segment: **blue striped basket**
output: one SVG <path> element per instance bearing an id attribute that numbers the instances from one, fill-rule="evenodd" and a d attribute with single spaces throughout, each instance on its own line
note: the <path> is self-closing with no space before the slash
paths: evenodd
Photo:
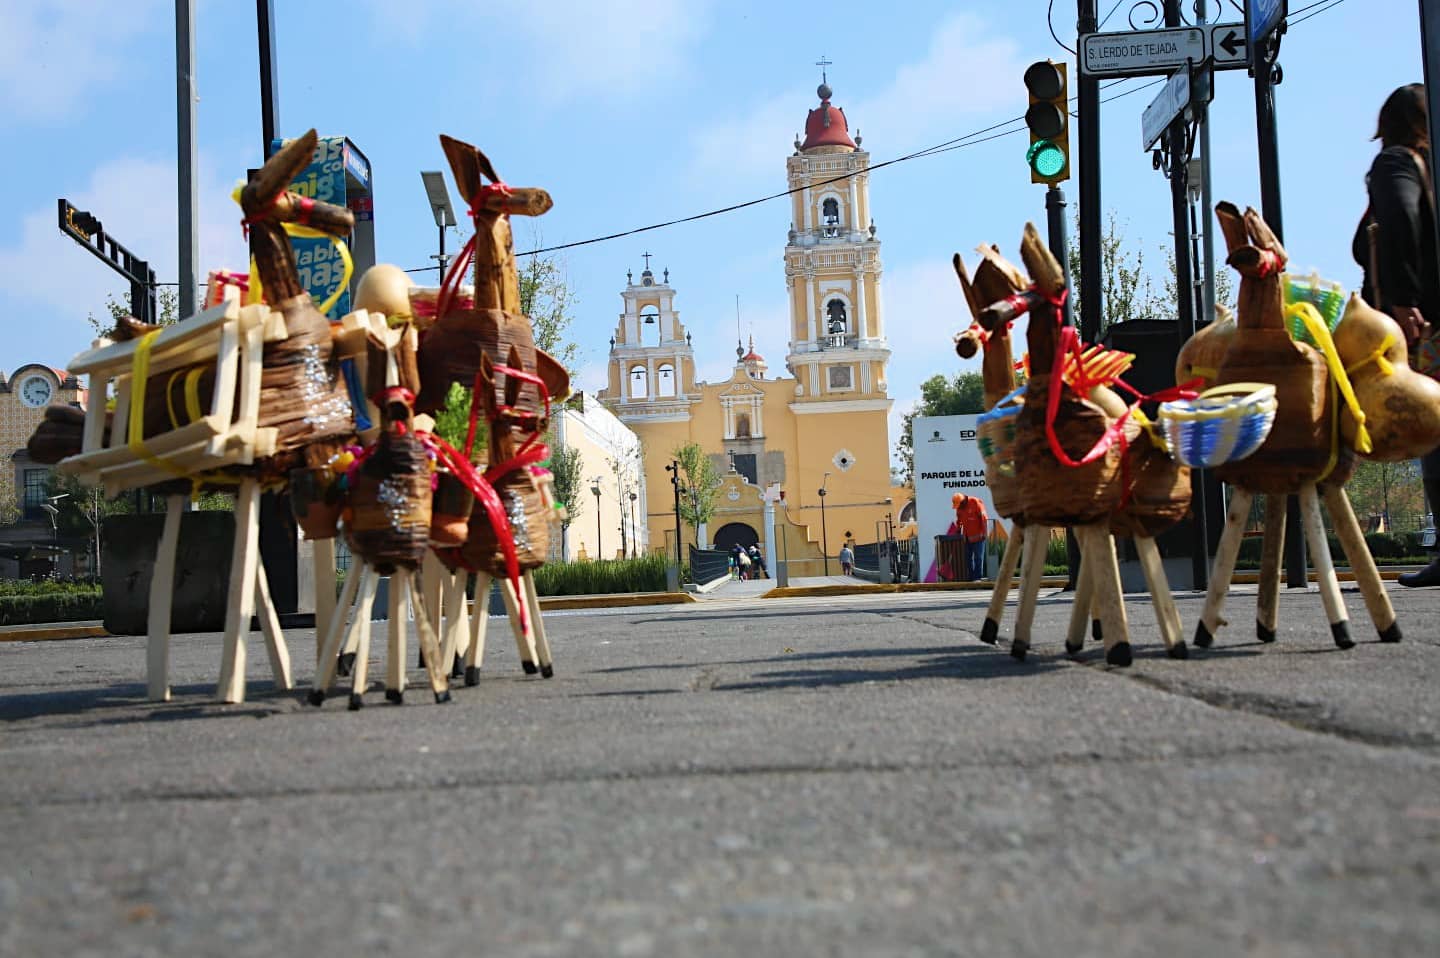
<path id="1" fill-rule="evenodd" d="M 1190 467 L 1209 468 L 1244 459 L 1255 452 L 1268 436 L 1273 425 L 1277 406 L 1275 387 L 1269 384 L 1231 383 L 1210 388 L 1194 400 L 1178 400 L 1161 404 L 1159 415 L 1161 431 L 1170 454 L 1178 461 Z"/>

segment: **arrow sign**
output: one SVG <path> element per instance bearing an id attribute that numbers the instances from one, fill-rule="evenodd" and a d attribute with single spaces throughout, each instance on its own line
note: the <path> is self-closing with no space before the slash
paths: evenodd
<path id="1" fill-rule="evenodd" d="M 1239 69 L 1248 68 L 1250 60 L 1249 46 L 1245 38 L 1244 22 L 1215 24 L 1208 26 L 1208 48 L 1216 69 Z"/>

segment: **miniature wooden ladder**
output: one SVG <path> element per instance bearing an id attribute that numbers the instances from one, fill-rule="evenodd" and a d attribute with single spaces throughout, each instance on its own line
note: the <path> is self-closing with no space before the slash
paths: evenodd
<path id="1" fill-rule="evenodd" d="M 1343 487 L 1328 486 L 1322 491 L 1335 531 L 1356 578 L 1371 619 L 1383 642 L 1399 642 L 1402 636 L 1392 605 Z M 1209 648 L 1224 620 L 1221 616 L 1254 494 L 1243 488 L 1231 487 L 1231 498 L 1200 621 L 1197 625 L 1193 643 L 1202 648 Z M 1304 535 L 1315 567 L 1320 593 L 1335 644 L 1343 650 L 1353 647 L 1348 618 L 1325 535 L 1316 484 L 1307 482 L 1299 490 Z M 1285 520 L 1285 496 L 1267 495 L 1257 614 L 1257 637 L 1263 642 L 1275 641 L 1278 615 L 1278 599 Z"/>
<path id="2" fill-rule="evenodd" d="M 220 676 L 216 695 L 227 704 L 244 702 L 246 691 L 246 653 L 244 641 L 252 615 L 258 614 L 276 687 L 285 691 L 292 687 L 289 653 L 276 615 L 259 552 L 259 483 L 254 477 L 243 479 L 236 495 L 234 544 L 233 543 Z M 169 564 L 173 573 L 174 542 L 170 542 Z M 166 534 L 169 530 L 170 519 L 167 514 Z M 175 530 L 178 538 L 178 517 Z"/>

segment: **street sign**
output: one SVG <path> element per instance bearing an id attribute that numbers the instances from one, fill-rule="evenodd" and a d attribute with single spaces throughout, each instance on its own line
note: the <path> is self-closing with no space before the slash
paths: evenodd
<path id="1" fill-rule="evenodd" d="M 1085 74 L 1095 76 L 1137 76 L 1167 73 L 1189 60 L 1199 62 L 1206 57 L 1206 30 L 1197 27 L 1124 32 L 1086 34 L 1082 36 L 1081 66 Z"/>
<path id="2" fill-rule="evenodd" d="M 1172 75 L 1156 98 L 1142 113 L 1142 129 L 1143 149 L 1148 151 L 1176 118 L 1189 108 L 1191 96 L 1191 69 L 1187 66 Z"/>
<path id="3" fill-rule="evenodd" d="M 1245 24 L 1241 22 L 1208 25 L 1208 40 L 1207 49 L 1214 62 L 1215 69 L 1247 69 L 1250 63 L 1250 47 L 1246 40 Z"/>
<path id="4" fill-rule="evenodd" d="M 1259 46 L 1287 15 L 1288 9 L 1287 0 L 1246 0 L 1245 11 L 1246 35 L 1252 47 Z"/>

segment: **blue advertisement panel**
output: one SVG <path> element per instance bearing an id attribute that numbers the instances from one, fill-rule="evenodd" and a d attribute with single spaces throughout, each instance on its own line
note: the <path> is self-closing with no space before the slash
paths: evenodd
<path id="1" fill-rule="evenodd" d="M 350 151 L 345 137 L 321 137 L 311 162 L 290 186 L 292 191 L 317 200 L 347 207 L 347 155 Z M 324 238 L 291 237 L 300 283 L 319 304 L 329 297 L 344 280 L 344 266 L 335 244 Z M 349 290 L 345 289 L 327 315 L 332 321 L 337 321 L 351 311 Z M 365 190 L 368 194 L 369 162 L 358 156 L 363 167 Z M 272 152 L 282 146 L 284 141 L 277 140 L 272 145 Z"/>
<path id="2" fill-rule="evenodd" d="M 1287 0 L 1246 0 L 1245 13 L 1248 40 L 1252 50 L 1256 48 L 1263 39 L 1270 34 L 1285 16 L 1287 11 Z"/>

